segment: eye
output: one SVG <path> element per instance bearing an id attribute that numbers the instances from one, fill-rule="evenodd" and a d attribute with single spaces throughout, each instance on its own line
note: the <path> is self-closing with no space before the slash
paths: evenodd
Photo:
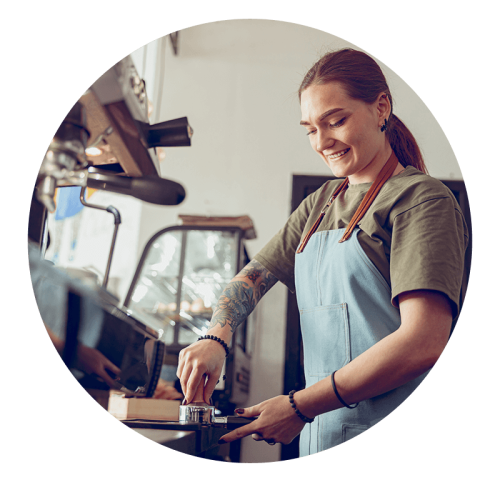
<path id="1" fill-rule="evenodd" d="M 330 124 L 330 128 L 335 128 L 339 127 L 343 125 L 346 119 L 346 117 L 343 118 L 337 122 L 332 124 Z"/>
<path id="2" fill-rule="evenodd" d="M 337 128 L 342 126 L 345 122 L 347 118 L 348 117 L 345 117 L 340 120 L 334 123 L 330 123 L 329 126 L 331 128 Z M 315 129 L 308 132 L 307 131 L 307 136 L 312 135 L 316 133 L 316 131 Z"/>

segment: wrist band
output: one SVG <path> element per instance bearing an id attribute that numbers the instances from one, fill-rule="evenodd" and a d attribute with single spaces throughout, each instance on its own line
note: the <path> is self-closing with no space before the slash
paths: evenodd
<path id="1" fill-rule="evenodd" d="M 200 336 L 197 340 L 197 341 L 205 339 L 215 340 L 216 341 L 220 344 L 222 345 L 226 352 L 226 358 L 229 354 L 229 349 L 226 343 L 221 339 L 213 335 L 203 335 L 205 336 Z"/>
<path id="2" fill-rule="evenodd" d="M 302 420 L 307 423 L 312 423 L 314 420 L 314 418 L 309 418 L 303 415 L 298 409 L 294 401 L 294 395 L 296 391 L 294 390 L 293 390 L 289 392 L 289 400 L 292 407 L 297 415 Z"/>
<path id="3" fill-rule="evenodd" d="M 359 403 L 355 403 L 354 405 L 350 406 L 341 398 L 336 387 L 334 376 L 336 372 L 335 370 L 332 374 L 331 379 L 332 385 L 335 393 L 338 399 L 343 405 L 345 407 L 351 409 L 353 409 L 357 407 Z"/>

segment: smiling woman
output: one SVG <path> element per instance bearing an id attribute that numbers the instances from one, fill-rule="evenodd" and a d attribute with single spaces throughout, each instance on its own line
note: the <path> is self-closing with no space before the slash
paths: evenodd
<path id="1" fill-rule="evenodd" d="M 452 193 L 439 181 L 428 176 L 417 142 L 407 128 L 392 112 L 392 97 L 384 76 L 376 62 L 361 51 L 346 49 L 326 54 L 307 73 L 299 90 L 302 118 L 311 146 L 339 179 L 329 181 L 303 201 L 279 232 L 229 284 L 223 295 L 224 315 L 216 308 L 211 334 L 229 343 L 236 324 L 244 320 L 264 294 L 279 280 L 297 295 L 304 352 L 305 388 L 235 412 L 244 417 L 257 417 L 253 422 L 227 434 L 220 442 L 229 442 L 250 435 L 256 440 L 288 444 L 300 433 L 300 454 L 304 456 L 336 446 L 365 431 L 389 414 L 414 391 L 438 359 L 449 338 L 452 320 L 458 316 L 465 249 L 468 243 L 468 233 L 461 210 Z M 202 388 L 207 402 L 221 373 L 224 352 L 215 341 L 188 346 L 180 353 L 178 374 L 188 402 Z M 246 293 L 233 308 L 231 291 L 242 287 Z"/>

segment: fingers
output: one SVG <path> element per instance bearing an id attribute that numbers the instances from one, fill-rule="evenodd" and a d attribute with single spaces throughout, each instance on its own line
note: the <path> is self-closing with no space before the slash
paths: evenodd
<path id="1" fill-rule="evenodd" d="M 114 379 L 105 371 L 107 370 L 103 368 L 97 371 L 96 370 L 96 375 L 97 375 L 103 379 L 110 388 L 113 388 L 114 386 Z"/>
<path id="2" fill-rule="evenodd" d="M 261 427 L 261 422 L 257 419 L 252 422 L 233 431 L 223 436 L 219 442 L 219 443 L 226 442 L 230 442 L 251 435 L 254 440 L 259 441 L 264 439 L 262 435 L 258 432 Z M 261 414 L 261 404 L 259 404 L 245 409 L 239 408 L 234 411 L 239 416 L 248 418 L 257 417 Z"/>
<path id="3" fill-rule="evenodd" d="M 186 392 L 186 385 L 184 380 L 183 380 L 185 360 L 184 358 L 183 351 L 181 351 L 179 355 L 179 359 L 178 366 L 176 374 L 180 381 L 182 390 L 185 395 Z"/>
<path id="4" fill-rule="evenodd" d="M 248 424 L 241 427 L 223 436 L 218 442 L 219 444 L 228 443 L 232 442 L 255 433 L 258 429 L 259 425 L 256 420 Z"/>
<path id="5" fill-rule="evenodd" d="M 121 371 L 117 366 L 113 364 L 110 360 L 106 358 L 105 367 L 116 375 L 120 375 Z"/>
<path id="6" fill-rule="evenodd" d="M 254 432 L 251 436 L 253 440 L 257 441 L 261 441 L 265 439 L 259 434 L 255 433 Z"/>
<path id="7" fill-rule="evenodd" d="M 188 385 L 192 379 L 194 369 L 192 367 L 192 363 L 188 364 L 186 360 L 186 356 L 185 355 L 179 358 L 179 363 L 177 373 L 178 378 L 179 378 L 182 390 L 185 396 L 185 399 L 189 401 L 188 398 Z M 189 395 L 191 399 L 194 395 L 197 387 L 195 387 Z"/>
<path id="8" fill-rule="evenodd" d="M 112 378 L 103 371 L 103 372 L 98 374 L 99 377 L 102 378 L 109 387 L 112 388 L 114 387 L 114 382 Z"/>
<path id="9" fill-rule="evenodd" d="M 219 373 L 209 375 L 208 379 L 205 385 L 203 397 L 203 399 L 205 403 L 210 404 L 210 399 L 214 391 L 219 379 L 221 371 L 217 372 Z"/>
<path id="10" fill-rule="evenodd" d="M 115 381 L 121 373 L 121 370 L 115 365 L 107 358 L 103 356 L 103 362 L 98 374 L 110 387 L 114 387 L 114 383 Z M 110 376 L 108 372 L 112 373 L 117 376 L 115 377 Z"/>
<path id="11" fill-rule="evenodd" d="M 200 369 L 199 367 L 195 367 L 193 371 L 192 371 L 186 384 L 185 397 L 187 403 L 190 403 L 194 398 L 196 394 L 199 387 L 200 383 L 204 383 L 204 370 Z M 201 394 L 201 398 L 203 397 Z"/>

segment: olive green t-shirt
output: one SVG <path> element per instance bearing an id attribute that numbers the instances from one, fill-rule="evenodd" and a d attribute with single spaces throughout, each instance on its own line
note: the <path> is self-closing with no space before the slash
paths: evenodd
<path id="1" fill-rule="evenodd" d="M 358 238 L 360 245 L 390 286 L 393 305 L 398 306 L 397 296 L 402 292 L 421 289 L 438 291 L 447 295 L 452 304 L 454 318 L 458 313 L 465 252 L 468 242 L 468 232 L 462 212 L 453 194 L 442 182 L 408 166 L 405 170 L 387 181 L 358 225 L 359 229 Z M 295 252 L 301 240 L 319 216 L 320 212 L 342 180 L 336 179 L 327 182 L 319 189 L 306 198 L 288 220 L 285 225 L 254 258 L 294 292 L 294 272 Z M 343 228 L 347 226 L 372 183 L 352 184 L 330 206 L 316 232 Z"/>

